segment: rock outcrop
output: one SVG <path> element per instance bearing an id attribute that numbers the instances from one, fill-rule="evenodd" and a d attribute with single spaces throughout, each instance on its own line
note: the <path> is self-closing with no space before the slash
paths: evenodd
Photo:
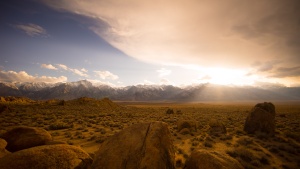
<path id="1" fill-rule="evenodd" d="M 11 152 L 19 151 L 20 150 L 29 148 L 42 145 L 45 145 L 47 142 L 52 141 L 52 136 L 45 130 L 40 128 L 26 127 L 17 127 L 8 131 L 1 136 L 3 139 L 7 141 L 7 144 L 6 149 Z"/>
<path id="2" fill-rule="evenodd" d="M 85 152 L 80 148 L 75 146 L 67 145 L 46 145 L 42 146 L 39 146 L 22 150 L 11 154 L 9 154 L 0 159 L 0 168 L 3 169 L 57 169 L 75 169 L 73 168 L 80 169 L 87 169 L 91 166 L 92 162 L 92 158 Z"/>
<path id="3" fill-rule="evenodd" d="M 9 152 L 5 149 L 5 148 L 7 144 L 7 142 L 3 139 L 0 138 L 0 158 L 1 158 L 6 155 L 9 154 L 11 153 Z"/>
<path id="4" fill-rule="evenodd" d="M 275 106 L 271 103 L 263 102 L 265 103 L 260 103 L 256 104 L 247 117 L 246 120 L 244 127 L 244 131 L 250 134 L 254 134 L 256 132 L 260 132 L 265 133 L 270 135 L 274 135 L 275 133 Z"/>
<path id="5" fill-rule="evenodd" d="M 127 128 L 111 137 L 107 140 L 102 143 L 99 149 L 96 153 L 92 167 L 94 169 L 117 169 L 121 168 L 126 169 L 153 169 L 151 168 L 160 169 L 174 169 L 175 152 L 172 141 L 170 132 L 166 123 L 160 122 L 153 122 L 151 123 L 142 123 L 133 125 Z"/>
<path id="6" fill-rule="evenodd" d="M 178 120 L 177 123 L 177 128 L 179 133 L 182 129 L 186 128 L 190 130 L 191 131 L 196 131 L 197 129 L 196 121 L 190 120 Z"/>
<path id="7" fill-rule="evenodd" d="M 187 159 L 184 169 L 243 169 L 242 165 L 236 160 L 224 153 L 217 152 L 213 151 L 201 150 L 196 150 L 192 152 L 191 156 Z"/>

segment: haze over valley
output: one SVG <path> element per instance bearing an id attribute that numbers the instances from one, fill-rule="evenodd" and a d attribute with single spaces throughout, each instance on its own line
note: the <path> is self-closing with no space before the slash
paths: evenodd
<path id="1" fill-rule="evenodd" d="M 228 86 L 205 83 L 207 84 L 200 84 L 192 86 L 179 87 L 170 85 L 140 85 L 121 87 L 114 87 L 107 85 L 97 85 L 85 80 L 80 81 L 63 83 L 49 84 L 40 82 L 32 83 L 0 83 L 0 96 L 22 96 L 37 100 L 60 99 L 69 100 L 81 97 L 102 98 L 107 97 L 116 101 L 152 101 L 157 102 L 161 101 L 182 102 L 220 101 L 230 102 L 231 101 L 266 101 L 264 100 L 273 101 L 300 101 L 300 88 L 296 87 L 268 86 L 263 87 L 243 86 Z"/>

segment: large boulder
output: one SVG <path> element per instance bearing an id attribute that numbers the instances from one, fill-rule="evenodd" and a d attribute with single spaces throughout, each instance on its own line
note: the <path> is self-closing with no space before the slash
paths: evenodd
<path id="1" fill-rule="evenodd" d="M 85 152 L 80 148 L 75 146 L 67 145 L 43 145 L 45 146 L 40 146 L 26 149 L 7 155 L 0 159 L 0 168 L 3 169 L 75 169 L 73 168 L 80 169 L 86 169 L 90 167 L 92 163 L 92 158 Z"/>
<path id="2" fill-rule="evenodd" d="M 260 132 L 265 133 L 270 135 L 274 135 L 275 131 L 275 106 L 271 103 L 263 102 L 265 103 L 259 103 L 255 105 L 255 106 L 248 115 L 244 126 L 244 131 L 250 134 L 254 134 L 256 132 Z"/>
<path id="3" fill-rule="evenodd" d="M 101 144 L 99 149 L 96 153 L 92 167 L 94 169 L 117 169 L 121 168 L 126 169 L 153 169 L 151 168 L 160 169 L 174 169 L 175 152 L 170 132 L 166 123 L 160 122 L 153 122 L 151 123 L 142 123 L 133 125 L 116 134 L 105 141 Z"/>
<path id="4" fill-rule="evenodd" d="M 48 142 L 52 140 L 52 136 L 45 130 L 41 128 L 25 127 L 17 127 L 8 131 L 1 136 L 2 138 L 6 140 L 8 144 L 7 143 L 6 149 L 9 151 L 13 152 L 37 146 L 44 145 Z"/>
<path id="5" fill-rule="evenodd" d="M 224 153 L 212 151 L 202 150 L 194 150 L 191 154 L 191 155 L 187 160 L 184 169 L 243 169 L 242 165 L 236 160 Z"/>
<path id="6" fill-rule="evenodd" d="M 1 158 L 6 155 L 9 154 L 11 153 L 9 152 L 5 149 L 5 148 L 7 144 L 7 142 L 3 139 L 0 138 L 0 158 Z"/>
<path id="7" fill-rule="evenodd" d="M 181 130 L 186 128 L 190 130 L 191 131 L 197 131 L 197 126 L 196 121 L 190 120 L 178 120 L 177 123 L 177 128 L 179 133 Z"/>

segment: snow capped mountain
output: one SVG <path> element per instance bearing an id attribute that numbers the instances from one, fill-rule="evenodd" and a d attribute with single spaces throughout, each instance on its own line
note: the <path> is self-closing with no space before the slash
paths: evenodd
<path id="1" fill-rule="evenodd" d="M 210 84 L 203 84 L 180 87 L 169 85 L 141 85 L 121 87 L 114 87 L 103 84 L 93 84 L 92 82 L 85 80 L 80 80 L 82 81 L 52 84 L 42 82 L 34 83 L 0 83 L 0 96 L 24 96 L 29 98 L 38 100 L 57 99 L 63 99 L 67 100 L 82 97 L 102 98 L 107 97 L 114 100 L 133 101 L 182 101 L 186 102 L 193 101 L 253 101 L 279 100 L 281 101 L 290 100 L 300 100 L 300 87 L 289 88 L 285 87 L 269 88 L 259 88 L 248 86 L 226 86 Z"/>

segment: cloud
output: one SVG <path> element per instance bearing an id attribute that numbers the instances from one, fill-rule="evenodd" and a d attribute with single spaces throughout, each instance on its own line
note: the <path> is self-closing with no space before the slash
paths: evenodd
<path id="1" fill-rule="evenodd" d="M 24 24 L 12 25 L 16 28 L 23 31 L 28 35 L 32 37 L 39 36 L 47 36 L 45 37 L 50 36 L 47 33 L 47 32 L 44 28 L 40 26 L 35 24 L 30 23 L 28 24 Z"/>
<path id="2" fill-rule="evenodd" d="M 96 72 L 96 76 L 100 77 L 102 79 L 108 79 L 115 80 L 119 78 L 118 76 L 108 71 L 94 71 L 95 74 Z"/>
<path id="3" fill-rule="evenodd" d="M 212 77 L 208 75 L 206 75 L 202 77 L 198 80 L 208 80 L 212 79 Z"/>
<path id="4" fill-rule="evenodd" d="M 68 71 L 80 76 L 85 77 L 89 77 L 88 74 L 85 73 L 89 72 L 85 69 L 83 67 L 81 70 L 70 68 L 67 66 L 63 64 L 57 64 L 57 66 L 64 70 Z"/>
<path id="5" fill-rule="evenodd" d="M 273 61 L 268 61 L 263 63 L 258 61 L 257 61 L 252 64 L 252 68 L 253 67 L 255 68 L 257 72 L 266 72 L 271 71 L 274 67 L 275 66 L 279 64 L 280 63 L 282 62 L 277 60 L 271 60 Z"/>
<path id="6" fill-rule="evenodd" d="M 81 71 L 87 73 L 89 71 L 84 68 L 82 68 Z"/>
<path id="7" fill-rule="evenodd" d="M 297 67 L 280 67 L 276 69 L 271 76 L 272 77 L 282 78 L 285 77 L 300 77 L 300 66 L 295 66 Z"/>
<path id="8" fill-rule="evenodd" d="M 163 85 L 174 85 L 171 81 L 165 78 L 161 79 L 160 78 L 160 83 L 158 84 Z"/>
<path id="9" fill-rule="evenodd" d="M 51 64 L 41 64 L 41 67 L 44 68 L 52 70 L 56 70 L 58 69 Z"/>
<path id="10" fill-rule="evenodd" d="M 63 82 L 67 81 L 67 77 L 63 76 L 58 77 L 44 76 L 33 76 L 28 74 L 27 72 L 23 71 L 18 72 L 12 71 L 0 71 L 0 81 L 7 82 L 45 82 L 52 83 Z"/>
<path id="11" fill-rule="evenodd" d="M 275 82 L 269 82 L 259 81 L 255 81 L 253 85 L 253 86 L 265 88 L 272 88 L 285 87 L 285 85 L 277 82 L 273 83 Z"/>
<path id="12" fill-rule="evenodd" d="M 242 67 L 249 66 L 253 61 L 258 60 L 264 62 L 278 58 L 285 61 L 286 66 L 291 64 L 300 63 L 300 59 L 298 55 L 300 52 L 300 31 L 299 20 L 300 12 L 298 0 L 289 0 L 288 2 L 280 0 L 245 1 L 229 0 L 222 1 L 214 0 L 209 1 L 205 0 L 201 1 L 197 0 L 182 1 L 164 0 L 147 1 L 133 0 L 128 1 L 110 0 L 89 0 L 83 1 L 77 0 L 73 1 L 63 0 L 43 0 L 48 5 L 59 10 L 63 10 L 90 17 L 95 20 L 95 25 L 89 28 L 112 45 L 129 55 L 143 61 L 159 63 L 168 63 L 195 64 L 205 66 L 238 67 Z"/>
<path id="13" fill-rule="evenodd" d="M 164 68 L 162 68 L 156 71 L 159 73 L 159 77 L 167 76 L 168 75 L 172 73 L 172 71 Z"/>
<path id="14" fill-rule="evenodd" d="M 57 64 L 59 67 L 65 70 L 66 70 L 70 69 L 65 65 L 61 64 Z"/>

